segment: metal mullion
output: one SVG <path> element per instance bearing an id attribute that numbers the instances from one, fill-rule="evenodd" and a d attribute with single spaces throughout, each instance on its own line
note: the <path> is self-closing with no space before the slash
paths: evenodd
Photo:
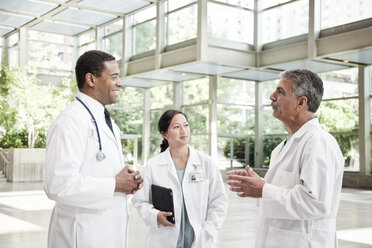
<path id="1" fill-rule="evenodd" d="M 122 28 L 121 30 L 116 31 L 112 33 L 106 35 L 101 38 L 104 39 L 105 39 L 111 36 L 113 36 L 119 33 L 123 32 Z"/>
<path id="2" fill-rule="evenodd" d="M 351 96 L 349 97 L 343 97 L 335 98 L 323 99 L 322 102 L 331 101 L 346 100 L 353 99 L 357 99 L 360 97 L 356 96 Z"/>
<path id="3" fill-rule="evenodd" d="M 155 20 L 156 22 L 156 15 L 154 18 L 148 19 L 142 22 L 137 23 L 132 25 L 132 28 L 136 28 L 135 27 L 148 22 Z"/>
<path id="4" fill-rule="evenodd" d="M 208 99 L 206 102 L 202 102 L 191 104 L 185 104 L 180 107 L 190 107 L 199 106 L 206 105 L 210 104 L 210 102 Z"/>
<path id="5" fill-rule="evenodd" d="M 236 106 L 249 107 L 253 107 L 254 109 L 255 105 L 247 104 L 241 104 L 233 103 L 221 102 L 217 101 L 216 103 L 222 105 L 227 105 Z"/>

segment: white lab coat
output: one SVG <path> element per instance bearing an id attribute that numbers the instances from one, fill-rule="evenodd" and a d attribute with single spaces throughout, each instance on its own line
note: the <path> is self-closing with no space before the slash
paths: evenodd
<path id="1" fill-rule="evenodd" d="M 86 248 L 118 247 L 123 248 L 127 247 L 128 207 L 126 194 L 114 192 L 115 186 L 115 176 L 124 166 L 124 161 L 121 149 L 119 128 L 113 123 L 115 137 L 105 122 L 103 106 L 97 101 L 82 93 L 78 93 L 78 97 L 86 104 L 96 119 L 101 139 L 103 152 L 107 157 L 101 161 L 96 160 L 96 154 L 99 149 L 98 138 L 95 126 L 89 113 L 79 101 L 74 101 L 54 120 L 48 131 L 44 178 L 44 189 L 48 197 L 56 202 L 51 218 L 49 229 L 48 248 L 71 248 L 75 247 Z"/>
<path id="2" fill-rule="evenodd" d="M 175 167 L 168 148 L 167 150 L 149 160 L 144 175 L 143 188 L 134 195 L 132 202 L 145 224 L 151 227 L 146 242 L 146 247 L 150 248 L 175 248 L 179 236 L 182 205 L 182 196 L 181 187 L 177 176 Z M 228 203 L 226 192 L 220 173 L 217 166 L 209 156 L 193 149 L 189 145 L 189 157 L 184 175 L 183 184 L 184 201 L 189 219 L 195 234 L 194 239 L 193 248 L 206 248 L 213 247 L 213 241 L 226 216 Z M 157 215 L 159 211 L 154 208 L 151 202 L 151 184 L 158 185 L 172 189 L 173 193 L 175 217 L 175 226 L 171 227 L 166 227 L 157 224 Z M 190 172 L 195 172 L 195 170 L 203 170 L 205 180 L 202 182 L 189 182 Z"/>
<path id="3" fill-rule="evenodd" d="M 312 119 L 306 123 L 292 136 L 283 148 L 283 142 L 272 151 L 270 166 L 265 178 L 266 184 L 264 185 L 262 198 L 259 202 L 260 206 L 260 224 L 256 244 L 256 248 L 272 248 L 276 247 L 295 248 L 332 248 L 337 247 L 336 228 L 336 219 L 342 182 L 344 163 L 344 159 L 335 138 L 321 128 L 317 119 Z"/>

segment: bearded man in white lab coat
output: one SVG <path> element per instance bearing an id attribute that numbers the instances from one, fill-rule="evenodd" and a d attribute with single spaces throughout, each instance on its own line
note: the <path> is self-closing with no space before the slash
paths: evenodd
<path id="1" fill-rule="evenodd" d="M 132 171 L 128 166 L 124 166 L 119 128 L 109 116 L 104 106 L 118 102 L 119 90 L 122 85 L 119 78 L 119 69 L 118 64 L 114 57 L 109 54 L 100 51 L 92 50 L 81 55 L 77 62 L 75 69 L 79 92 L 74 100 L 53 122 L 48 131 L 44 178 L 44 189 L 49 198 L 56 202 L 50 221 L 48 243 L 48 248 L 100 248 L 104 247 L 115 248 L 127 248 L 128 218 L 128 202 L 127 195 L 133 193 L 141 187 L 142 180 L 138 172 Z"/>
<path id="2" fill-rule="evenodd" d="M 259 198 L 260 214 L 260 220 L 256 242 L 256 247 L 261 248 L 283 247 L 288 248 L 332 248 L 337 247 L 336 229 L 336 219 L 342 182 L 344 163 L 344 158 L 334 137 L 321 128 L 318 121 L 313 115 L 320 105 L 323 94 L 323 83 L 319 76 L 307 70 L 290 70 L 282 73 L 280 82 L 270 97 L 274 117 L 280 120 L 288 129 L 288 137 L 275 148 L 271 154 L 270 167 L 263 180 L 248 166 L 243 171 L 231 171 L 227 173 L 230 190 L 237 192 L 238 196 Z"/>

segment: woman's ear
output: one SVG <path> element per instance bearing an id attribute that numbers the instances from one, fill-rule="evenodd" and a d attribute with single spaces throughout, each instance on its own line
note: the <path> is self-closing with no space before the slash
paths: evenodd
<path id="1" fill-rule="evenodd" d="M 163 139 L 167 139 L 167 134 L 164 132 L 162 132 L 161 135 L 163 138 Z"/>

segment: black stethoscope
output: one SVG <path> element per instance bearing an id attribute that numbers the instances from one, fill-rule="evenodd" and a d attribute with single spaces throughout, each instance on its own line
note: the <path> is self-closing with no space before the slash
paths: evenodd
<path id="1" fill-rule="evenodd" d="M 77 97 L 76 98 L 87 110 L 91 116 L 92 118 L 92 122 L 94 122 L 96 128 L 99 144 L 99 150 L 96 155 L 96 157 L 98 161 L 103 161 L 101 160 L 105 159 L 105 155 L 102 151 L 102 145 L 101 140 L 97 123 L 95 118 L 88 107 L 84 103 L 84 102 Z"/>

